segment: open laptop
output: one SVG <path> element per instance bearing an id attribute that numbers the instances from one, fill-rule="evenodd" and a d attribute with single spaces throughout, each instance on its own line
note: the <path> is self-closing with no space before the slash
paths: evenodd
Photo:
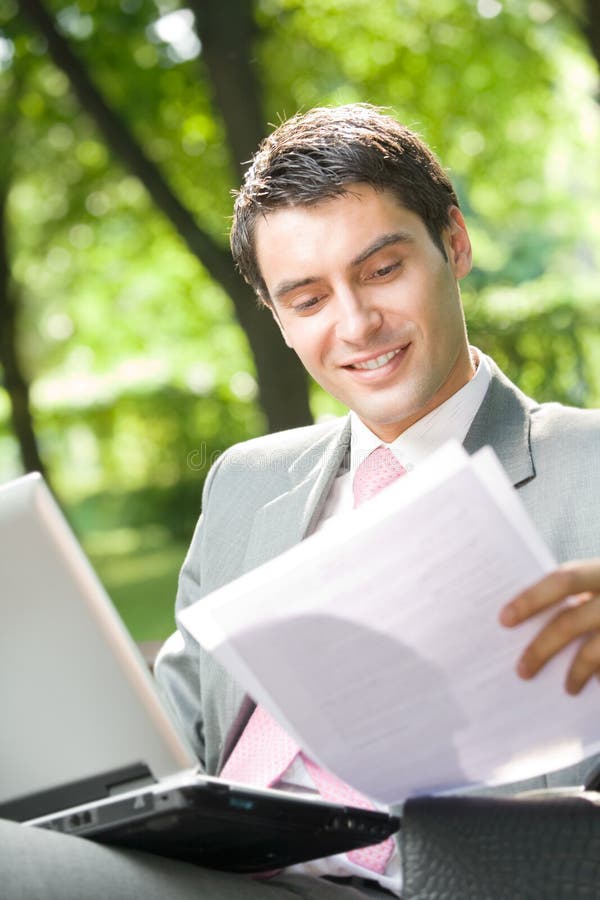
<path id="1" fill-rule="evenodd" d="M 341 806 L 296 793 L 256 789 L 199 774 L 195 756 L 177 732 L 161 702 L 147 667 L 40 475 L 32 474 L 0 487 L 0 817 L 108 843 L 143 850 L 229 871 L 260 872 L 382 841 L 399 828 L 399 818 L 384 813 Z"/>

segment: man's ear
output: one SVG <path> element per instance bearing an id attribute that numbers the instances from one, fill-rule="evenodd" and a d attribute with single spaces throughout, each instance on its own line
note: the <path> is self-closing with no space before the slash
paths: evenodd
<path id="1" fill-rule="evenodd" d="M 293 349 L 293 346 L 288 337 L 282 322 L 278 313 L 272 301 L 269 299 L 266 304 L 268 307 L 278 327 L 287 346 L 291 349 Z"/>
<path id="2" fill-rule="evenodd" d="M 464 218 L 459 208 L 453 205 L 449 210 L 450 223 L 445 232 L 445 241 L 449 262 L 457 279 L 463 278 L 471 271 L 472 261 L 472 247 Z"/>

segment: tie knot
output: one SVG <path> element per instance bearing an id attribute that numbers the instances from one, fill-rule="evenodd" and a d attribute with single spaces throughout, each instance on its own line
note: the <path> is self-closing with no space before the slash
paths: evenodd
<path id="1" fill-rule="evenodd" d="M 401 464 L 390 449 L 380 445 L 366 457 L 357 468 L 353 482 L 354 504 L 355 508 L 370 499 L 381 490 L 406 473 L 406 469 Z"/>

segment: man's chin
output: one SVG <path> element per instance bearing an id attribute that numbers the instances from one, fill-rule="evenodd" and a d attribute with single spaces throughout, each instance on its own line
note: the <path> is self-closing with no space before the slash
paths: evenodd
<path id="1" fill-rule="evenodd" d="M 422 416 L 417 412 L 407 412 L 382 413 L 375 415 L 371 412 L 364 412 L 354 409 L 355 412 L 367 428 L 368 428 L 385 443 L 390 443 Z"/>

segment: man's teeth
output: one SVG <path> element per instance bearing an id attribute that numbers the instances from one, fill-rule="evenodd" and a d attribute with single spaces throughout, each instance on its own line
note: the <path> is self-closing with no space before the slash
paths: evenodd
<path id="1" fill-rule="evenodd" d="M 380 367 L 384 365 L 396 355 L 401 350 L 397 349 L 389 352 L 378 357 L 361 363 L 355 363 L 352 368 L 372 370 Z"/>

